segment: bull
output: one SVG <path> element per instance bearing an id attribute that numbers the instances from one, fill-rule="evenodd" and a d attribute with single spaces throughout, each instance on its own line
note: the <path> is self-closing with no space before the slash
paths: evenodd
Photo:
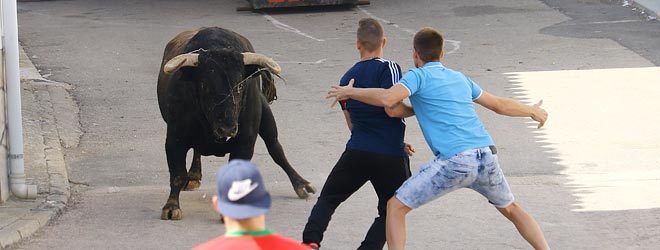
<path id="1" fill-rule="evenodd" d="M 276 97 L 273 74 L 279 76 L 280 66 L 270 58 L 256 53 L 248 39 L 230 30 L 214 27 L 182 32 L 173 38 L 166 46 L 159 73 L 157 88 L 158 101 L 161 114 L 167 125 L 165 148 L 170 177 L 170 194 L 162 210 L 161 220 L 178 220 L 182 218 L 182 211 L 179 204 L 179 195 L 181 190 L 193 190 L 199 188 L 202 178 L 200 157 L 212 155 L 222 157 L 229 153 L 229 158 L 250 160 L 253 156 L 255 143 L 258 135 L 262 138 L 272 159 L 281 167 L 288 176 L 298 197 L 307 198 L 310 193 L 315 193 L 315 189 L 310 182 L 301 177 L 289 163 L 280 144 L 275 120 L 269 105 Z M 186 168 L 186 156 L 189 149 L 193 149 L 193 156 L 189 171 Z"/>

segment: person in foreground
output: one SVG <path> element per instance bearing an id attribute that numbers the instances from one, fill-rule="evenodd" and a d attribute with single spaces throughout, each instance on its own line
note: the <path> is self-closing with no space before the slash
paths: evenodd
<path id="1" fill-rule="evenodd" d="M 419 172 L 408 179 L 388 202 L 387 209 L 386 230 L 388 249 L 393 250 L 404 249 L 406 236 L 405 227 L 405 217 L 408 212 L 459 188 L 470 188 L 485 196 L 502 214 L 514 224 L 524 239 L 536 249 L 550 249 L 537 222 L 517 204 L 499 165 L 495 147 L 492 139 L 477 116 L 473 101 L 501 115 L 517 117 L 530 117 L 539 123 L 538 128 L 542 127 L 547 119 L 547 112 L 541 108 L 542 101 L 532 106 L 524 105 L 514 100 L 493 95 L 483 90 L 473 81 L 461 73 L 445 67 L 439 62 L 443 55 L 443 37 L 437 30 L 426 27 L 415 34 L 413 44 L 413 59 L 417 68 L 411 70 L 404 75 L 399 83 L 388 89 L 374 89 L 355 88 L 351 85 L 331 87 L 327 97 L 340 101 L 351 99 L 378 106 L 382 106 L 389 110 L 388 114 L 398 117 L 416 116 L 427 143 L 435 155 L 434 159 L 421 167 Z M 410 99 L 412 107 L 406 105 L 401 102 L 406 96 Z"/>
<path id="2" fill-rule="evenodd" d="M 335 209 L 368 181 L 373 185 L 378 197 L 378 217 L 374 220 L 365 237 L 358 249 L 382 249 L 385 243 L 385 223 L 387 200 L 393 196 L 396 189 L 411 175 L 408 158 L 414 151 L 411 146 L 404 143 L 405 124 L 402 118 L 393 118 L 388 116 L 383 108 L 370 105 L 353 100 L 349 100 L 341 103 L 351 136 L 341 157 L 333 168 L 326 181 L 318 199 L 312 210 L 303 232 L 303 242 L 318 250 Z M 368 18 L 359 20 L 356 46 L 360 55 L 360 60 L 346 72 L 340 81 L 340 85 L 348 85 L 351 80 L 357 88 L 388 88 L 398 81 L 401 74 L 399 64 L 382 58 L 386 41 L 382 27 L 376 19 Z"/>
<path id="3" fill-rule="evenodd" d="M 225 226 L 225 234 L 195 247 L 194 250 L 208 250 L 212 249 L 219 250 L 227 249 L 256 250 L 309 250 L 310 248 L 299 242 L 278 235 L 266 228 L 265 217 L 271 206 L 271 198 L 264 184 L 263 179 L 256 166 L 248 161 L 235 159 L 230 161 L 227 165 L 220 168 L 216 176 L 217 188 L 217 195 L 212 198 L 214 208 L 217 212 L 222 214 Z"/>

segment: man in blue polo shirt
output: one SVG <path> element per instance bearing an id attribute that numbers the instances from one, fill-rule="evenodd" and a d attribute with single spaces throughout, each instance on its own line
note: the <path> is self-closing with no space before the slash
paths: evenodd
<path id="1" fill-rule="evenodd" d="M 407 156 L 413 152 L 409 144 L 404 151 L 404 140 L 405 124 L 402 118 L 393 118 L 387 115 L 384 108 L 370 105 L 354 100 L 340 102 L 351 134 L 345 150 L 329 175 L 316 203 L 313 208 L 303 232 L 303 242 L 318 250 L 332 215 L 337 207 L 368 181 L 373 185 L 378 197 L 378 216 L 374 221 L 358 249 L 382 249 L 385 243 L 385 225 L 386 207 L 388 199 L 393 196 L 396 189 L 411 175 Z M 350 84 L 359 88 L 389 88 L 399 80 L 401 74 L 399 64 L 381 58 L 386 41 L 383 35 L 383 29 L 377 20 L 366 18 L 359 21 L 357 36 L 357 46 L 361 60 L 348 70 L 339 83 L 344 86 Z"/>
<path id="2" fill-rule="evenodd" d="M 413 59 L 416 67 L 404 75 L 400 82 L 388 89 L 375 89 L 355 88 L 351 85 L 343 86 L 333 86 L 327 96 L 340 101 L 349 99 L 384 107 L 392 116 L 401 117 L 416 116 L 426 140 L 436 157 L 428 163 L 421 167 L 419 172 L 407 180 L 396 192 L 395 196 L 387 204 L 387 237 L 388 249 L 392 250 L 405 249 L 405 215 L 412 210 L 434 199 L 460 188 L 470 188 L 485 196 L 501 213 L 515 225 L 521 235 L 536 249 L 550 249 L 537 222 L 519 206 L 514 201 L 514 197 L 498 163 L 495 147 L 492 139 L 477 116 L 473 101 L 501 115 L 520 117 L 530 117 L 539 123 L 539 128 L 544 125 L 547 118 L 547 112 L 540 107 L 541 102 L 533 106 L 524 105 L 514 100 L 495 96 L 483 90 L 473 81 L 461 73 L 445 67 L 439 62 L 443 54 L 443 36 L 433 28 L 423 28 L 414 37 Z M 412 108 L 400 103 L 406 96 L 411 100 Z"/>

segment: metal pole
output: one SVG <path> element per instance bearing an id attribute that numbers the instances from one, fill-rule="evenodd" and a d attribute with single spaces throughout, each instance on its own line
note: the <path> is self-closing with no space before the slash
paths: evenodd
<path id="1" fill-rule="evenodd" d="M 2 14 L 5 37 L 4 35 L 5 55 L 7 106 L 8 136 L 10 176 L 10 189 L 15 196 L 24 199 L 31 199 L 36 198 L 37 189 L 35 185 L 27 185 L 24 168 L 23 145 L 23 131 L 22 124 L 20 82 L 19 55 L 17 12 L 16 0 L 2 0 Z"/>

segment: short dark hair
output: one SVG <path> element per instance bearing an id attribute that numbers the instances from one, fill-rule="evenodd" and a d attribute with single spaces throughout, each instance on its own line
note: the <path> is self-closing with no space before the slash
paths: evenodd
<path id="1" fill-rule="evenodd" d="M 443 47 L 444 39 L 442 34 L 436 30 L 429 27 L 425 27 L 416 33 L 414 37 L 414 47 L 420 59 L 425 62 L 436 61 L 440 59 L 443 53 Z"/>
<path id="2" fill-rule="evenodd" d="M 380 23 L 376 20 L 372 18 L 362 18 L 359 22 L 357 33 L 357 39 L 361 46 L 368 51 L 373 51 L 379 48 L 383 39 L 384 33 L 383 28 Z"/>

